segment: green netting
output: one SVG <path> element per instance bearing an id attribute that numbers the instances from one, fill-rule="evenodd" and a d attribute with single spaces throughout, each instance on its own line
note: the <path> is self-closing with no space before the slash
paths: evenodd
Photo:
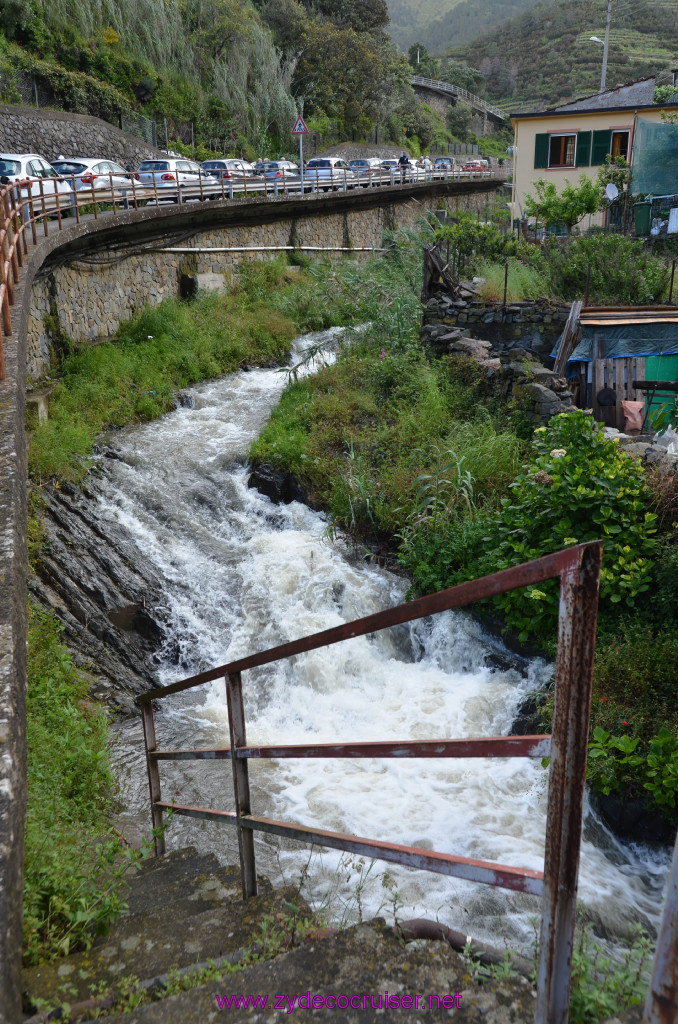
<path id="1" fill-rule="evenodd" d="M 637 118 L 634 137 L 631 191 L 636 194 L 671 195 L 678 193 L 678 125 L 656 122 L 641 118 Z"/>

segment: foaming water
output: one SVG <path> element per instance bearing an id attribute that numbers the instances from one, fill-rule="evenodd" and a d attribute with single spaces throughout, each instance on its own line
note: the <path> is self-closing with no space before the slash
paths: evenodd
<path id="1" fill-rule="evenodd" d="M 407 583 L 390 572 L 354 562 L 341 539 L 328 539 L 326 519 L 299 503 L 278 507 L 247 485 L 246 449 L 262 428 L 286 381 L 276 370 L 254 370 L 202 385 L 192 390 L 193 402 L 152 424 L 118 433 L 113 440 L 119 459 L 108 461 L 97 487 L 101 517 L 120 521 L 164 576 L 171 613 L 172 647 L 161 675 L 163 683 L 388 607 L 404 600 Z M 506 734 L 522 697 L 542 684 L 551 669 L 537 660 L 521 671 L 492 669 L 487 654 L 497 646 L 469 616 L 452 612 L 354 640 L 247 673 L 243 676 L 249 743 L 446 738 Z M 547 771 L 537 762 L 522 760 L 249 761 L 254 813 L 324 828 L 535 869 L 543 867 Z M 364 913 L 387 912 L 395 889 L 403 916 L 433 916 L 479 937 L 529 944 L 539 903 L 533 897 L 379 864 L 360 897 Z M 663 854 L 618 843 L 590 814 L 582 850 L 579 893 L 593 919 L 612 937 L 634 920 L 655 925 L 668 861 Z M 228 728 L 223 681 L 165 700 L 155 719 L 161 747 L 228 746 Z M 233 804 L 230 763 L 226 761 L 162 764 L 163 796 L 185 803 L 229 809 Z M 115 758 L 125 805 L 123 828 L 148 827 L 148 792 L 139 722 L 118 725 Z M 358 860 L 327 851 L 310 859 L 308 887 L 319 901 L 330 887 L 337 892 L 333 912 L 341 914 L 365 871 Z M 169 846 L 195 844 L 233 863 L 238 857 L 234 829 L 177 817 L 170 828 Z M 292 842 L 256 838 L 258 868 L 275 879 L 297 880 L 309 861 L 309 851 Z M 304 344 L 331 343 L 334 331 L 299 339 Z"/>

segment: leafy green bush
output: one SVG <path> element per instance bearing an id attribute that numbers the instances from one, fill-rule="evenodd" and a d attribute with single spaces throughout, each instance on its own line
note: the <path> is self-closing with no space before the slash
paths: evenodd
<path id="1" fill-rule="evenodd" d="M 525 254 L 526 247 L 524 243 L 513 235 L 500 233 L 494 225 L 482 223 L 468 214 L 461 214 L 457 223 L 440 227 L 436 232 L 436 240 L 450 240 L 451 251 L 455 254 L 455 263 L 463 274 L 470 275 L 475 274 L 481 262 L 485 261 L 489 263 L 504 262 L 510 257 L 519 257 Z"/>
<path id="2" fill-rule="evenodd" d="M 572 1024 L 594 1024 L 613 1015 L 630 1006 L 643 1003 L 647 989 L 654 948 L 653 944 L 641 926 L 637 925 L 627 943 L 622 960 L 614 959 L 595 938 L 591 924 L 584 924 L 576 929 L 572 958 L 572 972 L 570 988 L 570 1010 L 569 1019 Z"/>
<path id="3" fill-rule="evenodd" d="M 586 290 L 587 275 L 590 267 L 590 286 L 589 295 L 592 302 L 607 305 L 626 304 L 630 305 L 651 303 L 660 299 L 667 285 L 669 271 L 666 263 L 645 250 L 642 242 L 623 235 L 595 235 L 570 239 L 565 242 L 552 238 L 545 243 L 542 253 L 550 278 L 553 293 L 565 299 L 581 298 Z"/>
<path id="4" fill-rule="evenodd" d="M 589 744 L 587 777 L 593 787 L 606 795 L 613 791 L 630 791 L 639 796 L 642 788 L 650 794 L 650 803 L 668 817 L 676 817 L 672 813 L 678 806 L 678 735 L 666 728 L 662 728 L 657 735 L 651 739 L 645 751 L 639 749 L 640 738 L 624 734 L 616 736 L 597 726 L 593 731 L 593 738 Z"/>
<path id="5" fill-rule="evenodd" d="M 648 503 L 642 466 L 621 453 L 616 443 L 604 437 L 602 428 L 581 411 L 559 415 L 535 432 L 533 462 L 511 485 L 512 497 L 504 498 L 494 534 L 488 541 L 488 553 L 483 570 L 494 571 L 524 562 L 569 545 L 601 538 L 605 544 L 600 589 L 601 602 L 633 606 L 637 596 L 648 589 L 654 544 L 651 536 L 656 515 L 645 511 Z M 557 614 L 558 592 L 556 580 L 501 595 L 496 600 L 508 625 L 525 641 L 530 636 L 546 637 L 553 632 Z M 471 575 L 477 575 L 477 566 L 472 566 Z"/>

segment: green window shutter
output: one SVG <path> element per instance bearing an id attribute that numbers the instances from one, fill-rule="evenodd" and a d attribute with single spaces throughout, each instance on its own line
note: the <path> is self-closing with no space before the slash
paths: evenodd
<path id="1" fill-rule="evenodd" d="M 549 144 L 549 133 L 538 133 L 535 138 L 535 149 L 534 168 L 544 168 L 548 167 Z"/>
<path id="2" fill-rule="evenodd" d="M 575 166 L 588 166 L 590 163 L 591 139 L 592 131 L 584 131 L 578 133 L 577 137 Z"/>
<path id="3" fill-rule="evenodd" d="M 593 138 L 591 160 L 591 165 L 601 165 L 605 162 L 605 158 L 611 151 L 611 130 L 597 130 L 593 132 Z"/>

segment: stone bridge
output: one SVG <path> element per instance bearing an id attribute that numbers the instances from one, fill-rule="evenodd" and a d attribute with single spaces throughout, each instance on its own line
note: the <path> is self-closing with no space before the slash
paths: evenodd
<path id="1" fill-rule="evenodd" d="M 487 132 L 488 122 L 494 126 L 498 126 L 506 123 L 507 115 L 504 111 L 485 100 L 459 86 L 436 79 L 432 79 L 419 76 L 412 76 L 411 83 L 415 92 L 439 114 L 444 118 L 450 105 L 455 105 L 461 100 L 471 107 L 477 123 L 478 133 L 484 136 Z"/>
<path id="2" fill-rule="evenodd" d="M 16 1024 L 21 1018 L 20 995 L 21 920 L 23 869 L 23 832 L 26 792 L 25 763 L 26 607 L 27 596 L 25 391 L 27 378 L 37 380 L 49 370 L 53 339 L 58 335 L 77 343 L 114 336 L 121 322 L 143 306 L 180 293 L 182 279 L 202 272 L 223 273 L 244 259 L 267 255 L 265 249 L 288 246 L 345 249 L 380 248 L 385 231 L 412 226 L 423 213 L 440 208 L 482 211 L 502 183 L 498 178 L 475 180 L 435 181 L 340 193 L 158 206 L 64 223 L 61 231 L 53 220 L 25 256 L 11 312 L 11 336 L 3 338 L 6 376 L 0 383 L 0 1024 Z"/>

